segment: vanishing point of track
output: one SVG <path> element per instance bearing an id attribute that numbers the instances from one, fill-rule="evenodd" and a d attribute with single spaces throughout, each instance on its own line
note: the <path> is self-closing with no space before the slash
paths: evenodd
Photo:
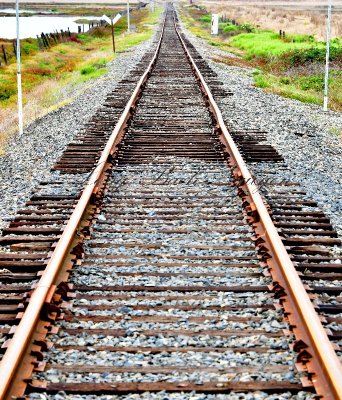
<path id="1" fill-rule="evenodd" d="M 306 280 L 339 281 L 341 273 L 332 252 L 340 243 L 327 218 L 296 184 L 274 184 L 263 199 L 244 161 L 282 163 L 282 157 L 270 146 L 262 143 L 262 132 L 228 132 L 215 99 L 233 94 L 225 92 L 209 67 L 179 30 L 175 12 L 169 4 L 154 54 L 148 52 L 139 64 L 112 94 L 84 129 L 67 148 L 52 170 L 50 180 L 41 183 L 27 205 L 4 231 L 1 240 L 0 330 L 4 353 L 0 366 L 0 398 L 4 399 L 62 392 L 67 394 L 118 395 L 149 392 L 222 394 L 231 392 L 316 393 L 326 399 L 342 399 L 342 372 L 337 353 L 341 331 L 332 332 L 322 327 L 322 322 L 341 324 L 340 284 L 309 287 Z"/>

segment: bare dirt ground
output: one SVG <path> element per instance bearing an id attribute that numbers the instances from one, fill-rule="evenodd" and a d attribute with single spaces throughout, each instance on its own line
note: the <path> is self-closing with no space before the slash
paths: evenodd
<path id="1" fill-rule="evenodd" d="M 212 12 L 224 15 L 228 18 L 237 20 L 239 23 L 247 22 L 265 29 L 271 29 L 277 31 L 282 30 L 291 34 L 303 34 L 314 35 L 319 40 L 324 40 L 326 35 L 327 1 L 318 0 L 302 1 L 286 1 L 256 0 L 252 1 L 234 0 L 223 0 L 219 1 L 209 0 L 194 0 L 193 3 L 204 6 Z M 333 0 L 332 28 L 331 31 L 333 37 L 342 37 L 342 0 Z M 183 3 L 189 3 L 189 1 L 182 0 Z"/>

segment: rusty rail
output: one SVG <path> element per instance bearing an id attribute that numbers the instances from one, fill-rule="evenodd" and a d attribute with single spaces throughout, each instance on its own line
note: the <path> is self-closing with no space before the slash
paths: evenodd
<path id="1" fill-rule="evenodd" d="M 251 207 L 256 211 L 261 227 L 259 235 L 264 237 L 266 242 L 270 247 L 270 252 L 272 256 L 273 272 L 285 289 L 288 296 L 289 308 L 294 316 L 294 320 L 306 345 L 306 349 L 312 356 L 309 362 L 310 373 L 314 374 L 312 381 L 318 393 L 326 399 L 342 399 L 342 367 L 324 328 L 304 287 L 268 212 L 260 194 L 256 189 L 254 181 L 238 149 L 225 124 L 221 113 L 215 101 L 211 92 L 185 44 L 175 22 L 176 31 L 195 74 L 206 96 L 211 110 L 215 116 L 217 123 L 222 134 L 221 139 L 227 147 L 232 158 L 235 169 L 235 177 L 243 179 L 251 201 Z"/>
<path id="2" fill-rule="evenodd" d="M 78 227 L 93 195 L 97 190 L 99 181 L 107 166 L 107 162 L 110 157 L 115 151 L 115 146 L 120 135 L 122 133 L 131 114 L 132 108 L 137 100 L 141 90 L 156 62 L 160 48 L 164 32 L 165 22 L 164 18 L 159 41 L 154 55 L 149 65 L 139 81 L 119 120 L 108 141 L 94 170 L 91 175 L 73 212 L 53 252 L 45 270 L 36 287 L 30 299 L 29 303 L 21 320 L 18 325 L 0 364 L 0 399 L 6 399 L 17 370 L 25 354 L 26 350 L 30 343 L 38 322 L 41 310 L 47 297 L 52 289 L 56 278 L 70 247 Z"/>
<path id="3" fill-rule="evenodd" d="M 177 29 L 176 30 L 189 60 L 207 98 L 211 111 L 215 116 L 222 135 L 221 139 L 229 149 L 233 163 L 236 167 L 234 172 L 235 176 L 244 180 L 251 206 L 256 212 L 260 221 L 258 234 L 263 236 L 273 257 L 272 273 L 283 286 L 289 296 L 288 303 L 299 329 L 306 344 L 313 357 L 309 364 L 310 371 L 315 373 L 313 380 L 318 393 L 328 399 L 342 399 L 342 371 L 341 366 L 302 283 L 282 242 L 259 193 L 255 192 L 255 187 L 251 176 L 236 146 L 225 125 L 220 111 L 210 91 Z M 152 60 L 137 85 L 105 147 L 95 169 L 92 174 L 50 259 L 42 277 L 33 293 L 25 313 L 12 339 L 0 365 L 0 399 L 8 398 L 11 383 L 29 345 L 39 319 L 40 311 L 52 289 L 61 266 L 67 254 L 78 227 L 86 210 L 98 188 L 98 182 L 108 166 L 108 160 L 115 151 L 115 147 L 124 129 L 131 114 L 132 108 L 157 59 L 164 31 L 165 20 L 157 48 Z"/>

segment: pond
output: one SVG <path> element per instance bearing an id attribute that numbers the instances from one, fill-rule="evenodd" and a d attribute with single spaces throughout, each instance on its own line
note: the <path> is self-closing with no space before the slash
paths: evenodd
<path id="1" fill-rule="evenodd" d="M 69 27 L 71 32 L 78 32 L 78 26 L 81 25 L 74 22 L 80 19 L 99 20 L 102 18 L 98 17 L 91 17 L 69 16 L 31 16 L 29 17 L 20 17 L 20 38 L 36 37 L 37 34 L 46 33 L 51 33 L 57 30 L 60 32 L 60 30 L 67 31 Z M 14 39 L 16 36 L 16 17 L 0 17 L 0 38 L 7 39 Z M 88 25 L 84 25 L 84 30 L 88 29 Z"/>
<path id="2" fill-rule="evenodd" d="M 8 8 L 6 9 L 0 9 L 0 13 L 13 14 L 17 13 L 15 9 Z M 19 13 L 34 13 L 37 11 L 25 10 L 19 10 Z"/>

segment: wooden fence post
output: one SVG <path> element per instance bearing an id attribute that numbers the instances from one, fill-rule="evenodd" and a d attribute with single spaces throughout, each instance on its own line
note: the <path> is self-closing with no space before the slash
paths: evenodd
<path id="1" fill-rule="evenodd" d="M 39 48 L 41 51 L 44 50 L 43 47 L 41 40 L 39 36 L 40 35 L 35 35 L 37 36 L 37 40 Z"/>
<path id="2" fill-rule="evenodd" d="M 4 59 L 6 66 L 8 63 L 8 61 L 6 51 L 4 45 L 2 45 L 2 50 Z"/>
<path id="3" fill-rule="evenodd" d="M 42 40 L 45 48 L 48 48 L 49 46 L 47 39 L 44 33 L 42 31 L 41 36 Z"/>
<path id="4" fill-rule="evenodd" d="M 14 54 L 16 58 L 17 56 L 17 49 L 16 42 L 17 41 L 13 40 L 13 44 Z"/>
<path id="5" fill-rule="evenodd" d="M 62 39 L 60 34 L 56 29 L 55 34 L 59 43 L 63 42 L 62 41 Z"/>

